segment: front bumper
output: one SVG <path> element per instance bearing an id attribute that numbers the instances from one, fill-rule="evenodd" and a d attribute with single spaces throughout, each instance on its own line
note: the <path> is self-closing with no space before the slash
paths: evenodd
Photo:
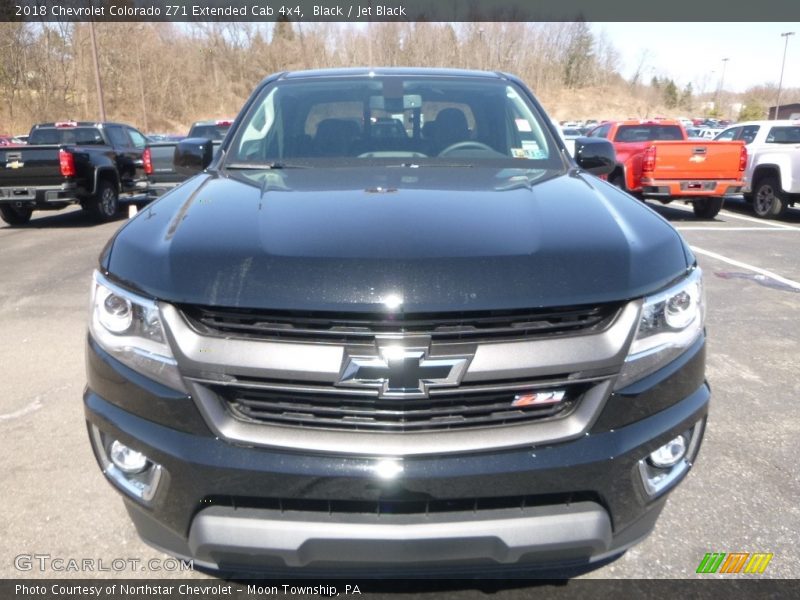
<path id="1" fill-rule="evenodd" d="M 655 497 L 646 493 L 638 464 L 653 450 L 694 426 L 699 443 L 708 408 L 710 390 L 703 380 L 704 345 L 702 341 L 666 368 L 609 397 L 602 413 L 586 435 L 569 442 L 532 447 L 392 459 L 393 471 L 384 470 L 387 460 L 377 447 L 374 456 L 354 456 L 281 450 L 232 444 L 216 437 L 209 431 L 192 400 L 146 379 L 117 362 L 89 342 L 89 387 L 84 395 L 88 426 L 147 455 L 164 469 L 153 498 L 145 504 L 125 493 L 127 508 L 143 540 L 171 554 L 194 559 L 196 565 L 224 571 L 286 573 L 334 572 L 342 576 L 360 569 L 414 571 L 543 567 L 589 564 L 613 556 L 645 537 L 653 527 L 668 493 L 685 475 L 684 471 Z"/>

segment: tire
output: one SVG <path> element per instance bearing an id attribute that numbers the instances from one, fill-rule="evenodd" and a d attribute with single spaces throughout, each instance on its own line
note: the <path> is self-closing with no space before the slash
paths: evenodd
<path id="1" fill-rule="evenodd" d="M 622 173 L 617 172 L 608 177 L 608 182 L 621 190 L 626 191 L 626 187 L 624 177 Z"/>
<path id="2" fill-rule="evenodd" d="M 95 194 L 84 206 L 96 221 L 101 222 L 107 222 L 112 220 L 116 217 L 119 210 L 118 194 L 116 188 L 112 182 L 106 179 L 102 179 L 98 181 L 98 186 Z"/>
<path id="3" fill-rule="evenodd" d="M 0 207 L 0 218 L 6 223 L 13 226 L 17 226 L 26 224 L 30 221 L 33 209 L 29 208 L 17 208 L 7 204 L 2 204 Z"/>
<path id="4" fill-rule="evenodd" d="M 703 198 L 699 198 L 693 201 L 693 210 L 696 217 L 703 219 L 713 219 L 720 211 L 723 205 L 723 197 L 705 197 Z"/>
<path id="5" fill-rule="evenodd" d="M 753 191 L 753 208 L 755 213 L 758 217 L 770 219 L 780 217 L 786 211 L 788 204 L 781 189 L 779 180 L 773 176 L 768 176 L 759 180 Z"/>

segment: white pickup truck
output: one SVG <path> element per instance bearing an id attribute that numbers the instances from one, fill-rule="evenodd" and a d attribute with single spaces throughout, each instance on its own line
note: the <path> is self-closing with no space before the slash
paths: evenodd
<path id="1" fill-rule="evenodd" d="M 774 120 L 770 121 L 753 121 L 738 123 L 721 132 L 715 140 L 741 140 L 745 142 L 748 154 L 748 160 L 744 178 L 743 194 L 746 200 L 751 203 L 757 216 L 764 218 L 775 218 L 783 214 L 787 208 L 800 200 L 800 120 Z"/>

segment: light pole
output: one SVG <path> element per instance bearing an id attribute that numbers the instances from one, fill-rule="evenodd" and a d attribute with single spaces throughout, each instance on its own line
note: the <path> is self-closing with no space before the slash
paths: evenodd
<path id="1" fill-rule="evenodd" d="M 89 24 L 92 52 L 96 90 L 98 102 L 98 107 L 101 121 L 106 121 L 106 115 L 104 102 L 103 91 L 100 74 L 98 54 L 95 30 L 93 19 L 88 22 Z"/>
<path id="2" fill-rule="evenodd" d="M 780 78 L 778 88 L 775 111 L 773 119 L 777 121 L 780 105 L 780 100 L 782 84 L 782 79 L 783 79 L 788 42 L 789 36 L 794 35 L 795 32 L 785 32 L 780 35 L 785 38 L 785 44 L 782 63 Z"/>
<path id="3" fill-rule="evenodd" d="M 724 80 L 727 62 L 728 62 L 729 58 L 722 58 L 723 66 L 720 80 L 719 87 L 717 91 L 717 97 L 715 103 L 715 110 L 719 107 L 722 91 L 724 84 Z M 724 116 L 720 109 L 719 111 L 720 116 Z"/>

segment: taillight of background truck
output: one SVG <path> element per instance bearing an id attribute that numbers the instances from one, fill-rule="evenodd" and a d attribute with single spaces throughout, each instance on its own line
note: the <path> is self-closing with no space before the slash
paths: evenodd
<path id="1" fill-rule="evenodd" d="M 153 175 L 153 170 L 151 152 L 150 148 L 146 148 L 143 153 L 142 159 L 143 161 L 143 165 L 144 171 L 146 175 Z"/>
<path id="2" fill-rule="evenodd" d="M 747 152 L 746 148 L 743 144 L 740 150 L 739 165 L 739 171 L 741 172 L 745 171 L 747 163 Z"/>
<path id="3" fill-rule="evenodd" d="M 59 149 L 59 159 L 60 169 L 62 176 L 69 177 L 75 176 L 76 173 L 73 154 L 63 149 Z"/>
<path id="4" fill-rule="evenodd" d="M 655 169 L 656 155 L 656 146 L 649 146 L 645 151 L 642 164 L 642 171 L 652 171 Z"/>

